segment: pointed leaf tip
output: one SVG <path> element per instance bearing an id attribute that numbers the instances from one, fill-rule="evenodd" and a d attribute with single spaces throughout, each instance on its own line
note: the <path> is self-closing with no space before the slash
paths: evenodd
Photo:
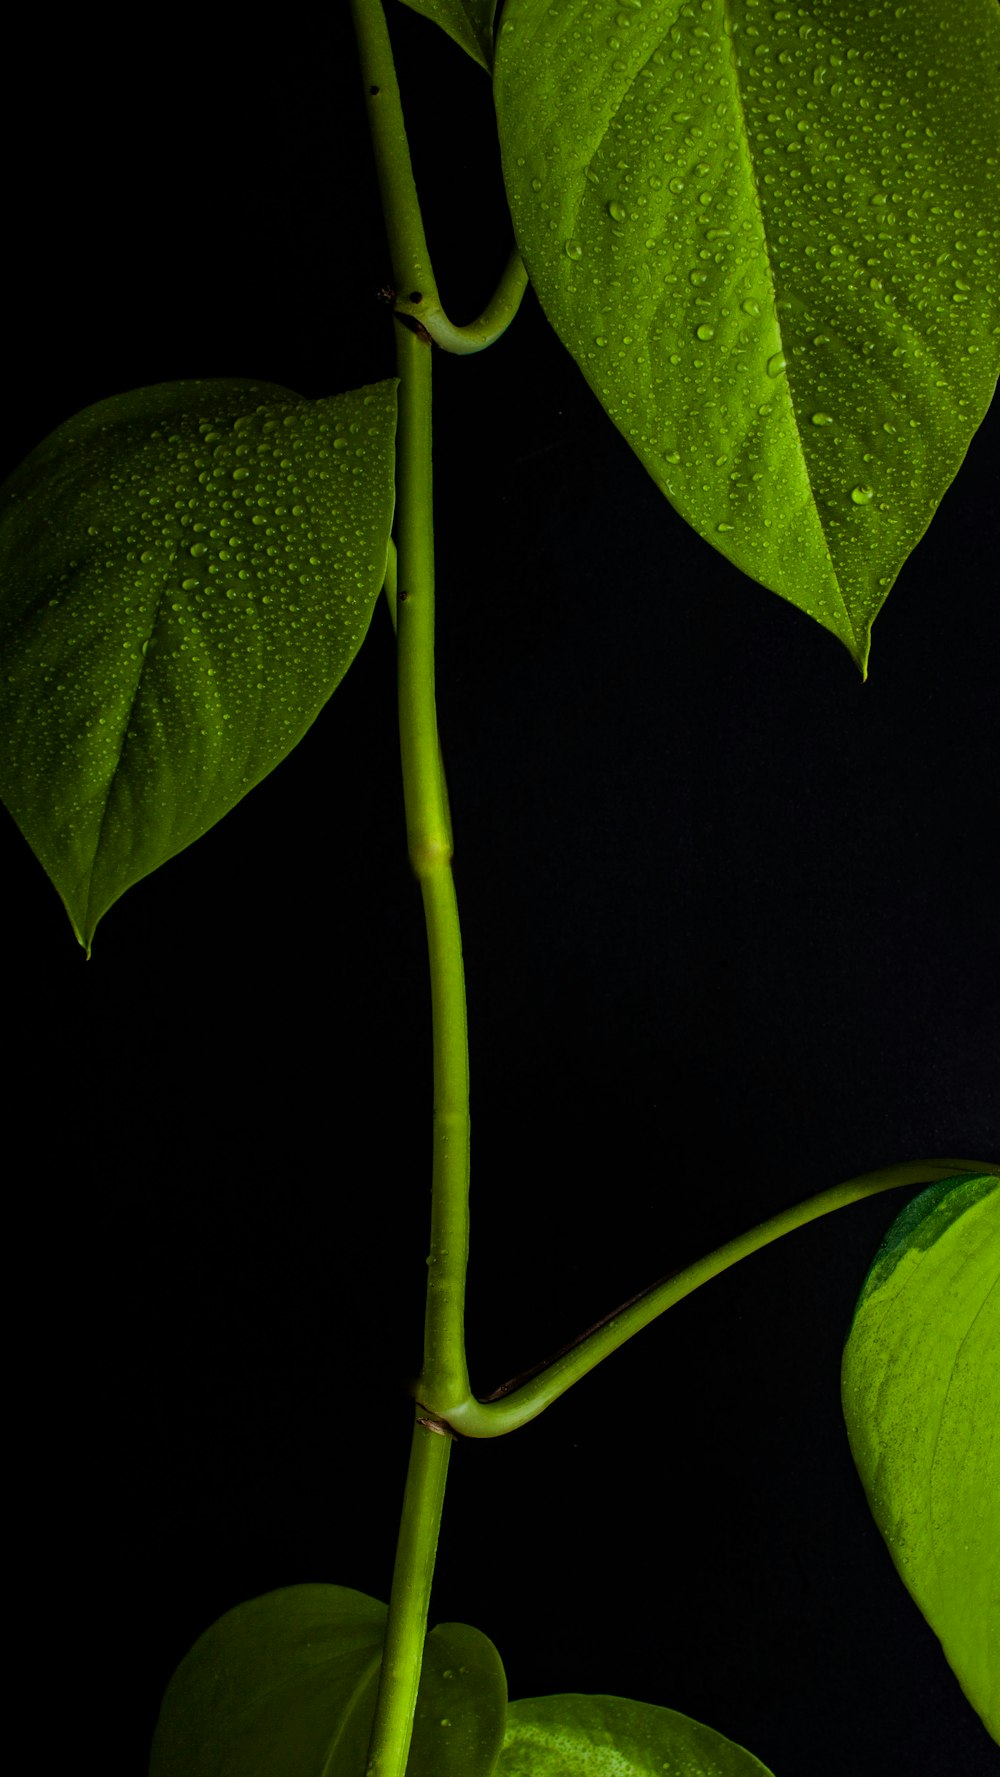
<path id="1" fill-rule="evenodd" d="M 67 421 L 41 443 L 0 488 L 0 645 L 6 666 L 0 686 L 0 794 L 58 891 L 88 958 L 99 919 L 126 889 L 206 832 L 284 758 L 311 725 L 361 646 L 383 578 L 393 506 L 396 382 L 391 380 L 313 402 L 268 383 L 229 379 L 156 385 L 104 400 Z"/>
<path id="2" fill-rule="evenodd" d="M 544 312 L 610 417 L 678 513 L 735 566 L 807 613 L 846 645 L 866 674 L 868 633 L 903 564 L 924 533 L 992 399 L 1000 365 L 999 186 L 994 145 L 1000 124 L 1000 13 L 995 0 L 943 0 L 900 8 L 891 0 L 832 0 L 805 8 L 751 6 L 747 0 L 625 8 L 614 18 L 588 0 L 505 0 L 493 76 L 504 175 L 518 247 Z"/>

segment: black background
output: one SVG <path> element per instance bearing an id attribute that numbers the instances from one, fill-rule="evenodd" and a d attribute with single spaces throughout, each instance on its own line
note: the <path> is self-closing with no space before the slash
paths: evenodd
<path id="1" fill-rule="evenodd" d="M 775 1210 L 857 1172 L 909 1157 L 1000 1153 L 996 421 L 988 422 L 878 621 L 867 685 L 832 637 L 738 572 L 683 525 L 605 416 L 529 294 L 510 333 L 481 358 L 435 357 L 440 719 L 455 818 L 473 1054 L 473 1224 L 468 1337 L 474 1386 L 485 1393 L 638 1288 Z M 86 964 L 54 892 L 8 816 L 2 825 L 13 1399 L 22 1677 L 14 1697 L 65 1756 L 95 1753 L 104 1777 L 141 1774 L 160 1693 L 185 1648 L 224 1608 L 276 1586 L 320 1578 L 386 1596 L 420 1349 L 429 1155 L 428 1005 L 420 903 L 404 857 L 390 623 L 381 607 L 356 664 L 299 749 L 222 824 L 115 906 Z M 1000 1760 L 896 1575 L 868 1513 L 839 1416 L 839 1357 L 851 1306 L 882 1233 L 910 1193 L 894 1193 L 803 1230 L 698 1292 L 518 1436 L 454 1450 L 432 1618 L 472 1620 L 499 1644 L 513 1697 L 576 1690 L 629 1694 L 691 1713 L 748 1746 L 781 1777 L 988 1777 Z M 64 417 L 118 390 L 189 376 L 256 375 L 315 397 L 394 374 L 393 323 L 373 293 L 390 278 L 346 7 L 329 19 L 174 8 L 113 36 L 94 19 L 26 20 L 7 68 L 4 474 Z M 510 245 L 487 79 L 441 32 L 394 4 L 391 22 L 431 249 L 453 319 L 470 320 L 487 299 Z"/>

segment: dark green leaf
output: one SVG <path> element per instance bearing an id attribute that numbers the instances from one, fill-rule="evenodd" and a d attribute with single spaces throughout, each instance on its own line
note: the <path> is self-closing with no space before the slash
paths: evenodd
<path id="1" fill-rule="evenodd" d="M 994 0 L 828 0 L 777 8 L 754 0 L 629 0 L 616 10 L 584 0 L 507 0 L 497 46 L 495 90 L 504 172 L 518 246 L 546 314 L 612 419 L 680 514 L 734 564 L 823 623 L 866 669 L 871 622 L 957 471 L 993 393 L 1000 361 L 1000 176 L 1000 13 Z"/>
<path id="2" fill-rule="evenodd" d="M 768 1770 L 752 1754 L 710 1728 L 670 1709 L 616 1697 L 571 1694 L 516 1701 L 508 1705 L 507 1726 L 497 1777 L 770 1777 Z"/>
<path id="3" fill-rule="evenodd" d="M 234 1608 L 206 1631 L 183 1660 L 167 1689 L 154 1737 L 149 1777 L 364 1777 L 387 1611 L 383 1603 L 350 1589 L 318 1584 L 284 1588 Z M 490 1777 L 502 1742 L 507 1687 L 499 1655 L 487 1637 L 465 1624 L 443 1624 L 427 1638 L 407 1777 Z"/>
<path id="4" fill-rule="evenodd" d="M 995 1739 L 1000 1740 L 1000 1177 L 986 1176 L 942 1181 L 922 1193 L 897 1219 L 879 1250 L 858 1301 L 843 1357 L 843 1406 L 852 1452 L 875 1518 L 900 1575 L 939 1639 L 963 1690 Z"/>
<path id="5" fill-rule="evenodd" d="M 198 838 L 276 766 L 300 740 L 346 671 L 366 632 L 384 572 L 393 507 L 394 380 L 313 402 L 275 385 L 242 380 L 167 383 L 105 400 L 62 425 L 41 443 L 0 489 L 0 793 L 60 894 L 87 954 L 99 919 L 127 888 Z"/>
<path id="6" fill-rule="evenodd" d="M 488 73 L 493 63 L 493 21 L 498 0 L 401 0 L 407 7 L 436 23 Z"/>

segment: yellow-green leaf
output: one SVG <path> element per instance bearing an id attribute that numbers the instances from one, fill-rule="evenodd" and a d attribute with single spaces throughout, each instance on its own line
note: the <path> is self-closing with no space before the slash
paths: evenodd
<path id="1" fill-rule="evenodd" d="M 853 1455 L 875 1519 L 901 1577 L 937 1636 L 966 1695 L 995 1739 L 1000 1741 L 1000 1176 L 946 1180 L 922 1192 L 895 1221 L 877 1255 L 858 1301 L 842 1361 L 843 1408 Z"/>
<path id="2" fill-rule="evenodd" d="M 770 1777 L 769 1770 L 748 1751 L 711 1728 L 671 1709 L 613 1696 L 568 1694 L 514 1701 L 508 1705 L 506 1734 L 496 1777 Z"/>

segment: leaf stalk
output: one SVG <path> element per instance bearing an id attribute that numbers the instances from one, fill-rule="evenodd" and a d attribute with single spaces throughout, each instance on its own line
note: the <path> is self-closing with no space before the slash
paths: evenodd
<path id="1" fill-rule="evenodd" d="M 478 319 L 458 327 L 447 316 L 440 298 L 425 235 L 412 168 L 399 89 L 381 0 L 351 0 L 362 70 L 368 119 L 393 267 L 393 303 L 396 314 L 418 323 L 441 348 L 459 354 L 478 353 L 494 343 L 512 322 L 528 283 L 527 271 L 516 247 L 511 251 L 494 294 Z"/>
<path id="2" fill-rule="evenodd" d="M 860 1175 L 778 1213 L 676 1273 L 660 1279 L 612 1311 L 548 1359 L 480 1400 L 470 1394 L 452 1403 L 418 1383 L 421 1405 L 444 1425 L 463 1437 L 480 1438 L 501 1436 L 533 1420 L 592 1369 L 676 1303 L 731 1266 L 789 1232 L 832 1211 L 883 1191 L 909 1185 L 927 1184 L 962 1174 L 981 1175 L 997 1171 L 996 1162 L 946 1159 L 902 1163 Z"/>

